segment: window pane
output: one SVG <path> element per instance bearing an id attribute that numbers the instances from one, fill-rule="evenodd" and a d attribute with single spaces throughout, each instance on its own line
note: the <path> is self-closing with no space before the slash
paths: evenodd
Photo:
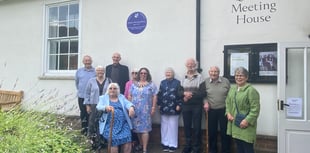
<path id="1" fill-rule="evenodd" d="M 58 56 L 56 55 L 50 55 L 49 58 L 49 69 L 52 70 L 57 70 L 58 69 L 57 66 L 58 60 Z"/>
<path id="2" fill-rule="evenodd" d="M 49 8 L 49 22 L 53 22 L 58 21 L 58 7 L 53 7 Z"/>
<path id="3" fill-rule="evenodd" d="M 74 70 L 77 69 L 78 61 L 78 55 L 77 54 L 75 55 L 70 55 L 70 59 L 69 68 L 70 70 Z"/>
<path id="4" fill-rule="evenodd" d="M 67 22 L 60 22 L 59 25 L 59 37 L 65 37 L 69 35 L 66 33 L 68 33 L 67 26 Z"/>
<path id="5" fill-rule="evenodd" d="M 64 5 L 66 6 L 60 6 L 59 9 L 59 21 L 63 21 L 68 20 L 68 5 Z"/>
<path id="6" fill-rule="evenodd" d="M 55 22 L 51 23 L 49 25 L 49 38 L 57 37 L 58 29 L 58 24 Z"/>
<path id="7" fill-rule="evenodd" d="M 53 40 L 51 41 L 50 42 L 49 47 L 50 45 L 49 52 L 51 54 L 58 54 L 59 53 L 58 48 L 58 41 Z"/>
<path id="8" fill-rule="evenodd" d="M 70 21 L 69 24 L 69 36 L 77 36 L 78 34 L 78 20 L 72 20 L 74 21 Z"/>
<path id="9" fill-rule="evenodd" d="M 78 4 L 73 4 L 69 6 L 69 19 L 72 20 L 80 18 L 79 17 L 79 10 L 78 6 L 79 8 Z"/>
<path id="10" fill-rule="evenodd" d="M 59 69 L 62 70 L 67 70 L 68 68 L 68 55 L 60 55 Z"/>
<path id="11" fill-rule="evenodd" d="M 78 53 L 78 41 L 76 40 L 71 40 L 70 43 L 70 53 Z"/>
<path id="12" fill-rule="evenodd" d="M 69 49 L 68 51 L 69 44 L 68 46 L 68 43 L 70 42 L 66 41 L 61 41 L 60 44 L 60 54 L 65 54 L 63 53 L 68 54 Z"/>

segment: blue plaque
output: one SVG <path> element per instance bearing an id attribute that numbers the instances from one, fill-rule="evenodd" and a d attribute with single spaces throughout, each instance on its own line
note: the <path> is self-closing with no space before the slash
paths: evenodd
<path id="1" fill-rule="evenodd" d="M 138 34 L 142 32 L 146 28 L 147 22 L 146 16 L 141 12 L 135 12 L 131 14 L 130 15 L 127 20 L 127 28 L 130 32 L 134 34 Z"/>

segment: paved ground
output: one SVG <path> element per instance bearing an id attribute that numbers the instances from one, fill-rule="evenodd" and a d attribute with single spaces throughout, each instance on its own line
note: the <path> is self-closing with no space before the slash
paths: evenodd
<path id="1" fill-rule="evenodd" d="M 170 153 L 168 152 L 163 152 L 162 149 L 161 145 L 157 144 L 149 144 L 149 146 L 148 153 Z M 177 153 L 181 153 L 183 148 L 179 148 L 174 152 Z M 107 153 L 107 149 L 104 149 L 103 152 L 100 153 Z M 141 152 L 132 152 L 135 153 L 143 153 Z"/>

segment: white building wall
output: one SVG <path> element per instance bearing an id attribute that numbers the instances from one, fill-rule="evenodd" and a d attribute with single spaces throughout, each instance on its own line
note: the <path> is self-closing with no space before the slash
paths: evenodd
<path id="1" fill-rule="evenodd" d="M 266 43 L 297 42 L 305 42 L 309 41 L 308 35 L 310 34 L 310 8 L 309 10 L 310 1 L 306 0 L 293 1 L 287 0 L 216 0 L 202 0 L 201 9 L 202 7 L 201 18 L 201 42 L 202 66 L 205 70 L 202 72 L 206 77 L 208 67 L 214 65 L 218 65 L 223 72 L 224 45 L 243 44 Z M 260 93 L 261 101 L 261 112 L 258 121 L 258 134 L 271 135 L 277 135 L 277 109 L 276 105 L 277 97 L 276 84 L 254 84 Z M 242 17 L 245 15 L 248 17 L 263 17 L 270 16 L 270 20 L 267 22 L 249 23 L 237 23 L 237 16 Z M 240 4 L 244 7 L 257 5 L 256 6 L 258 10 L 250 11 L 237 12 L 233 10 L 233 6 L 237 6 Z M 264 10 L 259 8 L 264 4 L 275 5 L 273 10 L 268 9 Z"/>
<path id="2" fill-rule="evenodd" d="M 111 1 L 97 0 L 89 0 L 80 2 L 81 12 L 81 35 L 80 43 L 81 57 L 86 54 L 93 56 L 94 65 L 106 65 L 112 63 L 111 56 L 114 51 L 120 52 L 123 58 L 121 62 L 131 68 L 144 66 L 150 69 L 153 79 L 158 86 L 164 75 L 164 69 L 170 65 L 176 70 L 177 78 L 181 79 L 185 70 L 184 63 L 188 57 L 195 57 L 196 26 L 195 11 L 196 6 L 195 2 L 187 0 L 169 0 L 129 1 L 115 0 Z M 4 89 L 25 90 L 24 106 L 53 110 L 70 115 L 78 115 L 76 92 L 72 73 L 69 77 L 44 77 L 43 59 L 44 55 L 44 5 L 64 0 L 5 0 L 0 2 L 0 17 L 1 21 L 0 28 L 0 88 Z M 262 3 L 276 3 L 276 12 L 267 11 L 233 12 L 232 5 L 249 5 L 260 4 L 260 0 L 201 0 L 201 66 L 203 70 L 202 74 L 206 77 L 208 68 L 213 65 L 218 65 L 223 72 L 223 45 L 280 42 L 298 42 L 309 41 L 308 36 L 310 32 L 309 11 L 310 1 L 306 0 L 293 1 L 285 0 L 274 0 L 262 1 Z M 276 84 L 253 84 L 261 94 L 261 112 L 258 122 L 258 134 L 273 135 L 277 134 Z M 147 17 L 147 28 L 141 33 L 136 35 L 129 33 L 126 27 L 126 22 L 129 15 L 136 11 L 142 11 Z M 270 16 L 270 22 L 250 23 L 236 23 L 236 15 L 259 16 Z M 155 115 L 154 122 L 159 123 L 159 114 Z"/>

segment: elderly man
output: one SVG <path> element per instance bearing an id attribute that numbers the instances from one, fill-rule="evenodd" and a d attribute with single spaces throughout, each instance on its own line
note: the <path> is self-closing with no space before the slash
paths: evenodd
<path id="1" fill-rule="evenodd" d="M 113 62 L 112 64 L 107 66 L 106 69 L 106 77 L 107 77 L 111 78 L 113 82 L 118 83 L 120 87 L 120 90 L 121 94 L 124 94 L 126 83 L 129 79 L 129 70 L 127 66 L 123 65 L 120 64 L 121 57 L 120 53 L 116 52 L 114 52 L 112 58 Z"/>
<path id="2" fill-rule="evenodd" d="M 76 71 L 75 78 L 75 85 L 77 89 L 78 93 L 78 103 L 80 111 L 81 126 L 82 128 L 81 133 L 86 135 L 88 130 L 88 114 L 86 110 L 86 106 L 83 104 L 84 100 L 84 95 L 87 83 L 88 83 L 89 79 L 96 76 L 95 68 L 92 67 L 92 60 L 91 56 L 87 55 L 86 54 L 83 58 L 83 61 L 84 67 L 80 68 Z"/>
<path id="3" fill-rule="evenodd" d="M 231 137 L 226 134 L 227 128 L 227 119 L 225 115 L 225 100 L 227 96 L 228 92 L 230 88 L 230 84 L 228 80 L 226 78 L 219 76 L 220 72 L 219 68 L 216 66 L 212 66 L 209 70 L 209 76 L 206 80 L 206 90 L 208 94 L 204 101 L 204 108 L 207 113 L 208 111 L 208 125 L 209 147 L 209 153 L 218 153 L 217 145 L 217 141 L 218 129 L 220 129 L 221 143 L 221 152 L 224 153 L 229 153 L 230 151 L 230 143 Z"/>
<path id="4" fill-rule="evenodd" d="M 187 60 L 185 65 L 187 69 L 187 72 L 184 79 L 182 83 L 182 85 L 184 89 L 184 96 L 183 101 L 184 99 L 182 115 L 183 115 L 184 130 L 185 138 L 186 143 L 182 153 L 201 153 L 201 136 L 202 134 L 201 129 L 201 125 L 203 105 L 203 100 L 205 97 L 207 93 L 206 92 L 206 88 L 205 81 L 201 74 L 200 75 L 197 71 L 197 61 L 192 58 L 191 58 Z M 193 147 L 191 143 L 192 143 L 192 138 L 194 138 L 193 145 Z M 193 126 L 193 135 L 195 136 L 192 136 L 192 124 Z"/>

